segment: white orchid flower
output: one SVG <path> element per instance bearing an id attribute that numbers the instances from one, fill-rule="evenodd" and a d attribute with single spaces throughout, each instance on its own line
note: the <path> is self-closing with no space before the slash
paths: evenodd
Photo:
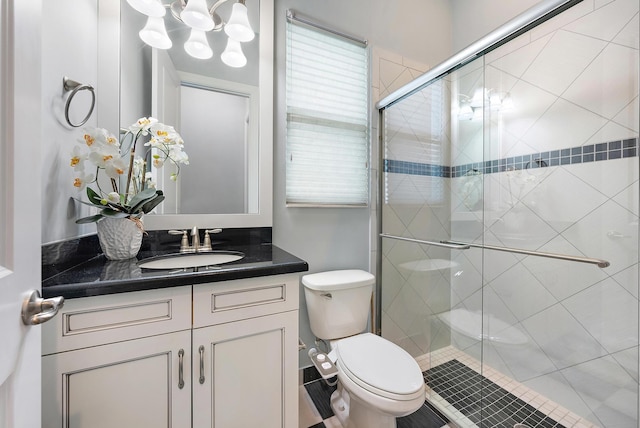
<path id="1" fill-rule="evenodd" d="M 75 146 L 72 150 L 71 154 L 70 165 L 76 171 L 80 172 L 84 170 L 84 161 L 88 159 L 87 153 L 82 150 L 79 146 Z"/>
<path id="2" fill-rule="evenodd" d="M 177 135 L 178 135 L 174 128 L 171 126 L 160 123 L 156 123 L 150 128 L 152 137 L 161 141 L 161 142 L 168 143 L 174 140 Z"/>
<path id="3" fill-rule="evenodd" d="M 89 183 L 94 181 L 95 177 L 93 174 L 85 174 L 81 173 L 76 177 L 74 179 L 73 186 L 79 191 L 83 190 L 87 185 Z"/>
<path id="4" fill-rule="evenodd" d="M 89 155 L 89 160 L 93 163 L 100 168 L 106 168 L 108 164 L 112 162 L 116 159 L 120 159 L 120 153 L 118 149 L 112 146 L 103 145 L 95 148 Z"/>
<path id="5" fill-rule="evenodd" d="M 165 147 L 164 143 L 160 140 L 152 136 L 152 138 L 143 145 L 148 146 L 149 146 L 153 148 L 159 148 L 161 149 Z"/>
<path id="6" fill-rule="evenodd" d="M 153 166 L 159 169 L 163 167 L 165 159 L 158 155 L 154 155 L 153 158 Z"/>
<path id="7" fill-rule="evenodd" d="M 123 159 L 119 158 L 114 158 L 106 164 L 104 168 L 107 175 L 109 177 L 116 180 L 127 173 L 128 169 L 128 164 Z"/>
<path id="8" fill-rule="evenodd" d="M 176 163 L 178 163 L 188 165 L 189 163 L 189 159 L 187 154 L 179 147 L 175 148 L 170 149 L 169 157 Z"/>
<path id="9" fill-rule="evenodd" d="M 120 145 L 119 141 L 116 137 L 109 133 L 105 131 L 105 135 L 104 144 L 108 146 L 114 147 L 119 149 Z"/>
<path id="10" fill-rule="evenodd" d="M 82 140 L 78 140 L 82 143 L 91 148 L 97 143 L 104 143 L 107 138 L 107 131 L 103 129 L 99 128 L 85 128 Z"/>
<path id="11" fill-rule="evenodd" d="M 142 135 L 148 135 L 149 129 L 159 121 L 152 117 L 146 118 L 148 117 L 142 117 L 129 127 L 128 131 L 134 134 L 142 133 Z"/>
<path id="12" fill-rule="evenodd" d="M 142 157 L 136 156 L 133 162 L 133 175 L 137 176 L 141 174 L 144 170 L 145 166 L 145 161 Z"/>

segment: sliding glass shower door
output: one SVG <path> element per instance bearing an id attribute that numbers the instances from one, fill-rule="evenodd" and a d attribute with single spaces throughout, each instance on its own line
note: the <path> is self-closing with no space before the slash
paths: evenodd
<path id="1" fill-rule="evenodd" d="M 638 427 L 638 219 L 639 213 L 638 0 L 617 0 L 602 4 L 584 1 L 510 39 L 487 49 L 475 60 L 447 71 L 413 93 L 382 108 L 383 156 L 381 266 L 381 334 L 416 356 L 425 374 L 429 401 L 458 426 L 559 426 Z"/>

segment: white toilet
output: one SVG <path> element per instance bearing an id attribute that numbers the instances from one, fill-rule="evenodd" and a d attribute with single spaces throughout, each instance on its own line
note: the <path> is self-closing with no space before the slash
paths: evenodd
<path id="1" fill-rule="evenodd" d="M 401 348 L 381 337 L 370 333 L 362 333 L 366 329 L 375 277 L 370 273 L 359 270 L 340 270 L 304 275 L 302 279 L 312 332 L 316 337 L 329 341 L 332 350 L 330 357 L 335 354 L 338 371 L 338 389 L 331 395 L 331 406 L 344 428 L 396 428 L 396 418 L 410 414 L 419 409 L 425 401 L 425 390 L 423 377 L 420 369 L 413 357 Z"/>

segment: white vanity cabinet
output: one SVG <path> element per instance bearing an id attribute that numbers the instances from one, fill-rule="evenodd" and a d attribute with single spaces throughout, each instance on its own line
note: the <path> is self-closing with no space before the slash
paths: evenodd
<path id="1" fill-rule="evenodd" d="M 193 379 L 193 427 L 243 428 L 248 427 L 277 428 L 294 428 L 298 426 L 298 332 L 299 276 L 293 274 L 198 285 L 194 286 L 194 322 L 192 355 Z"/>
<path id="2" fill-rule="evenodd" d="M 55 320 L 43 325 L 42 392 L 42 428 L 163 427 L 226 428 L 259 426 L 263 427 L 296 428 L 298 424 L 298 400 L 297 395 L 299 277 L 296 273 L 144 291 L 123 293 L 67 300 Z"/>
<path id="3" fill-rule="evenodd" d="M 55 320 L 43 325 L 42 394 L 42 428 L 163 427 L 185 427 L 191 425 L 191 286 L 126 293 L 67 300 Z"/>

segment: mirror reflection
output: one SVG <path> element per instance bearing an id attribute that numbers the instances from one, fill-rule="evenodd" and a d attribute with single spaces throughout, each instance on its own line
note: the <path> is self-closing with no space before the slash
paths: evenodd
<path id="1" fill-rule="evenodd" d="M 171 168 L 156 169 L 151 166 L 149 172 L 166 196 L 165 202 L 158 207 L 157 214 L 229 214 L 258 212 L 258 136 L 259 18 L 259 0 L 209 2 L 209 11 L 213 10 L 215 28 L 209 31 L 196 31 L 173 15 L 180 16 L 180 0 L 166 7 L 166 14 L 162 18 L 171 47 L 167 49 L 152 48 L 142 40 L 149 31 L 150 25 L 154 20 L 134 8 L 136 1 L 122 1 L 121 12 L 121 94 L 120 123 L 127 124 L 142 116 L 152 116 L 164 123 L 174 126 L 183 137 L 190 164 L 181 169 L 177 182 L 170 181 Z M 247 18 L 256 36 L 252 40 L 238 43 L 246 59 L 245 65 L 229 56 L 229 37 L 223 28 L 228 24 L 234 8 L 242 3 L 246 4 Z"/>

